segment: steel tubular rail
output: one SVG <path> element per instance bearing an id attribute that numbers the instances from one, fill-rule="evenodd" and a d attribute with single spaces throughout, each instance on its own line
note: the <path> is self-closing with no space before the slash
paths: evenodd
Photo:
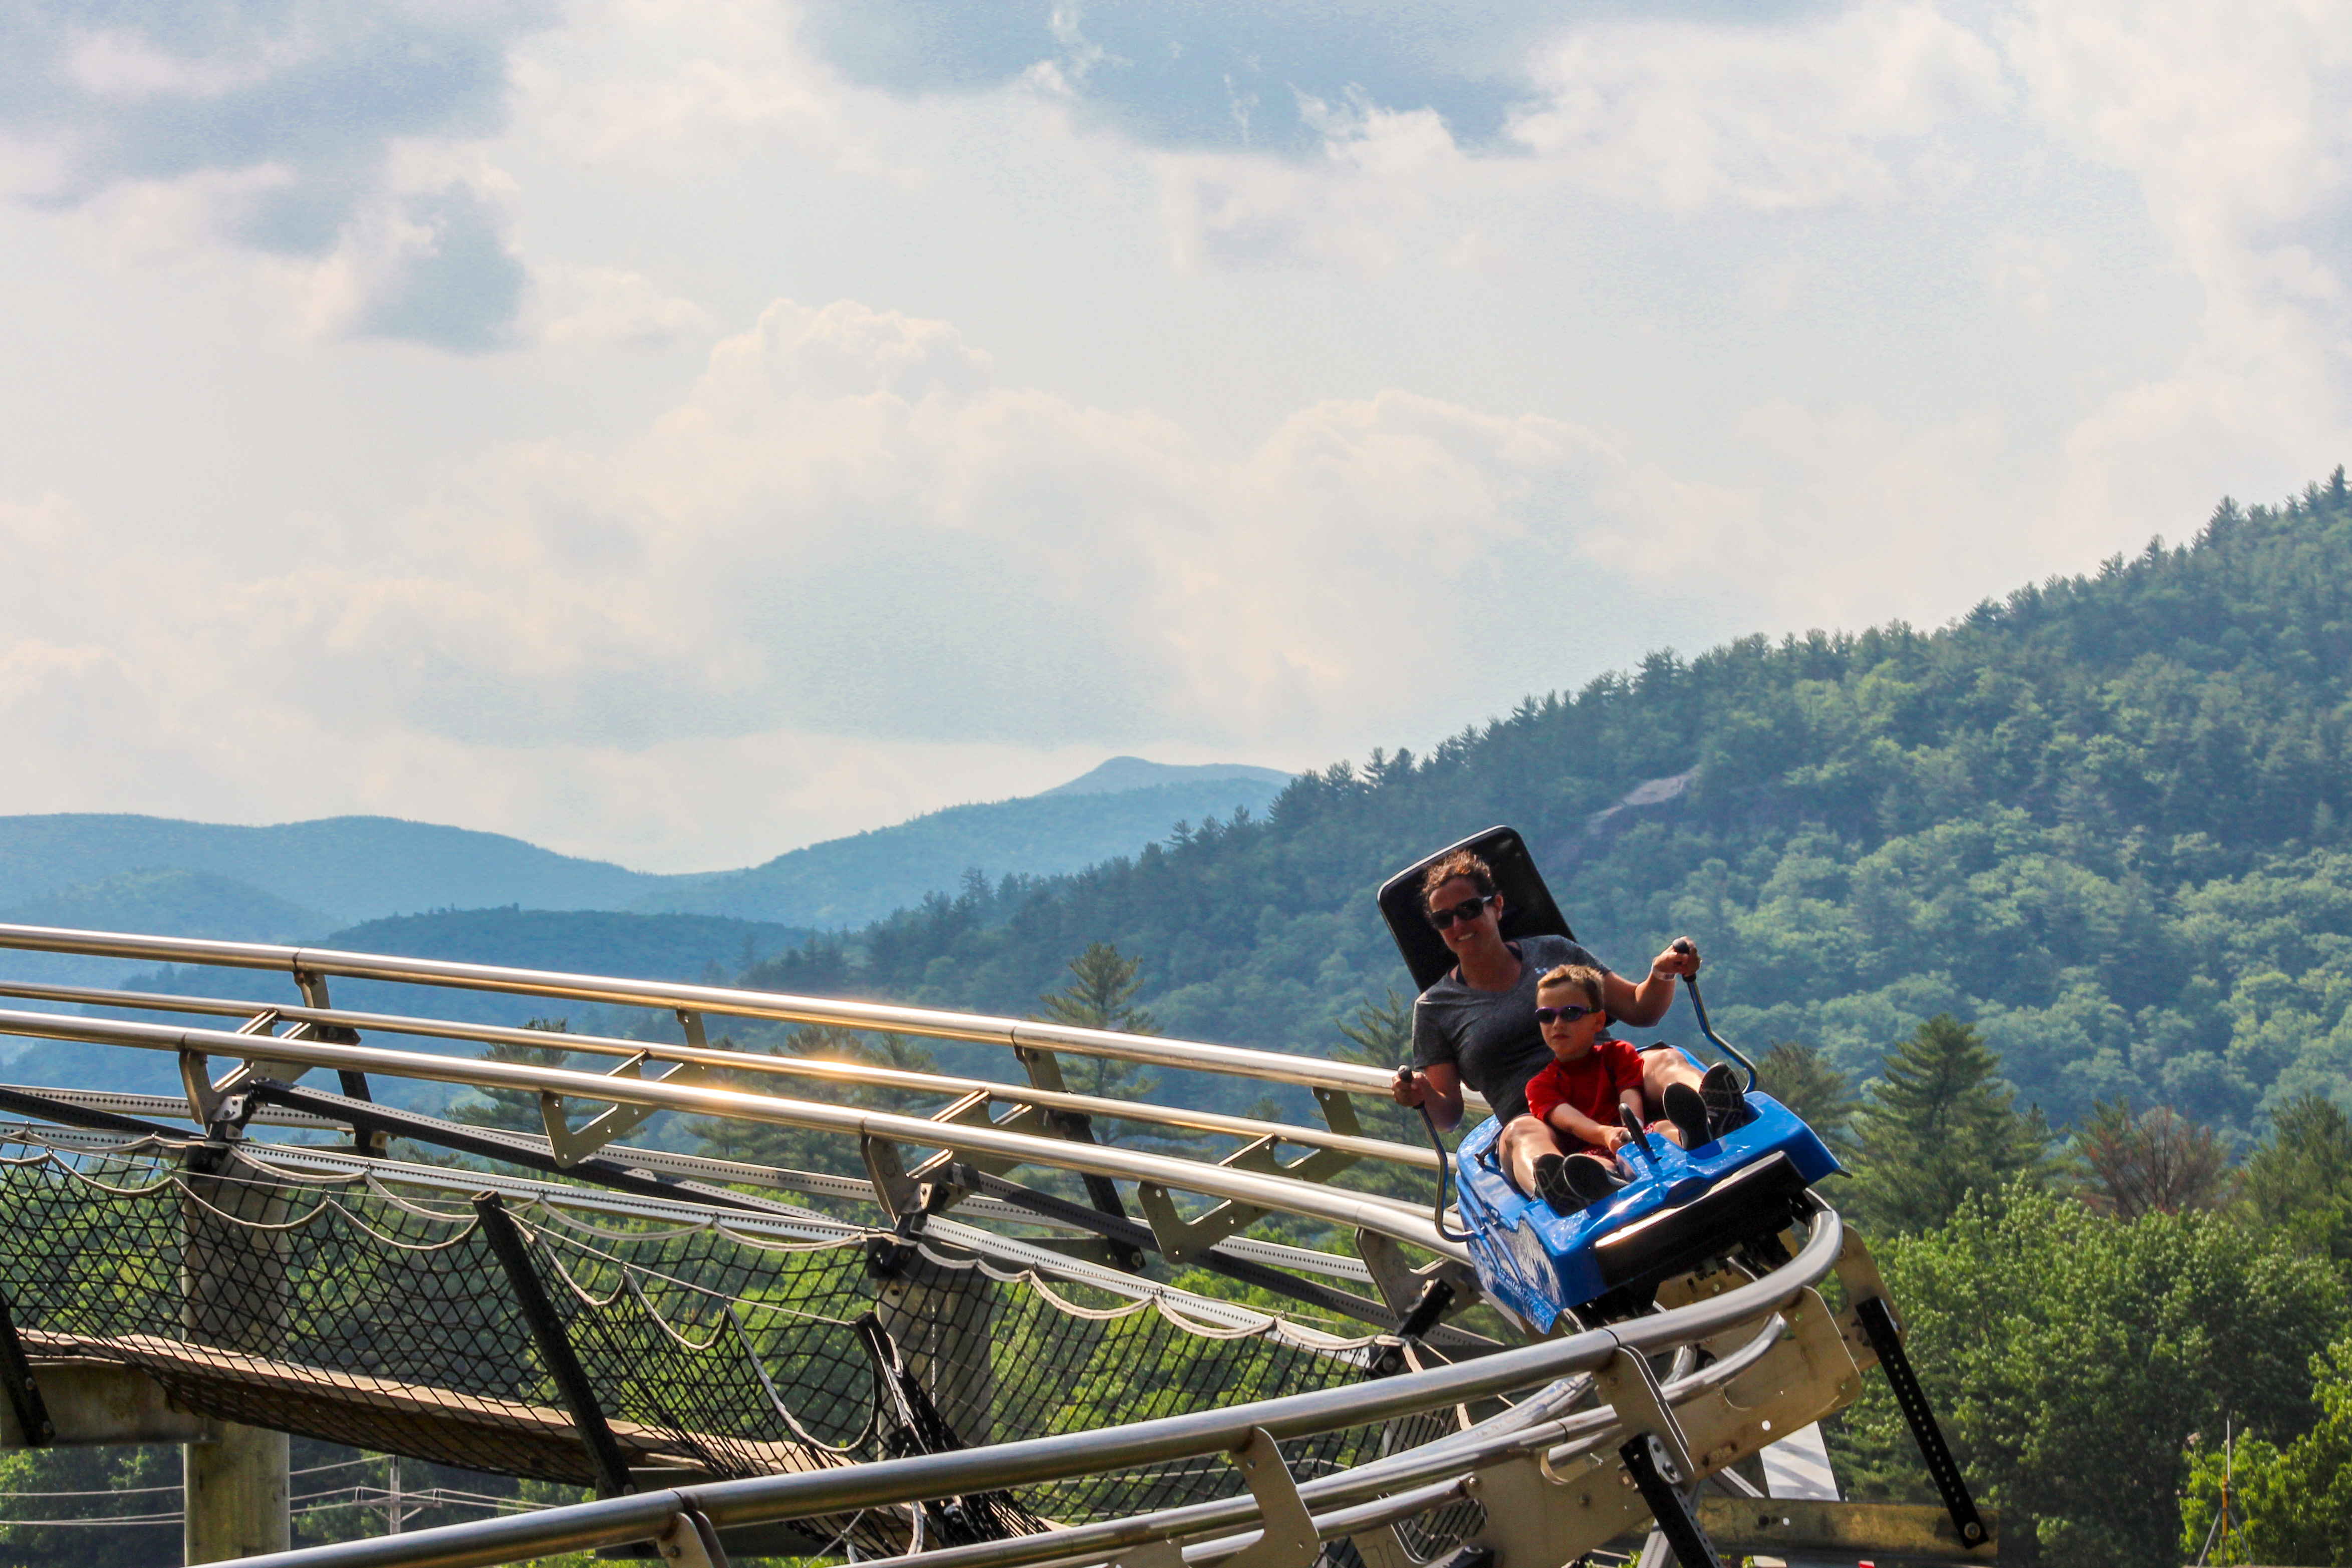
<path id="1" fill-rule="evenodd" d="M 1589 1390 L 1588 1380 L 1561 1381 L 1507 1412 L 1462 1432 L 1448 1434 L 1412 1449 L 1297 1485 L 1302 1501 L 1329 1510 L 1311 1515 L 1324 1540 L 1419 1513 L 1450 1500 L 1466 1472 L 1510 1457 L 1540 1451 L 1554 1464 L 1603 1443 L 1620 1425 L 1609 1407 L 1570 1413 Z M 1255 1499 L 1241 1497 L 1028 1537 L 934 1550 L 904 1557 L 869 1560 L 866 1568 L 1046 1568 L 1101 1562 L 1103 1555 L 1150 1540 L 1188 1536 L 1258 1518 Z M 1665 1384 L 1662 1391 L 1669 1405 L 1680 1405 L 1737 1376 L 1768 1353 L 1785 1329 L 1785 1320 L 1774 1312 L 1744 1347 L 1705 1370 Z M 1255 1533 L 1198 1543 L 1185 1550 L 1188 1557 L 1213 1560 L 1248 1544 Z"/>
<path id="2" fill-rule="evenodd" d="M 559 1048 L 580 1054 L 698 1064 L 731 1070 L 922 1091 L 950 1097 L 984 1090 L 997 1100 L 1255 1139 L 1270 1136 L 1306 1147 L 1318 1147 L 1435 1172 L 1440 1163 L 1428 1147 L 1218 1113 L 1020 1087 L 1013 1084 L 806 1058 L 566 1033 Z M 551 1047 L 548 1032 L 340 1009 L 66 985 L 0 983 L 0 996 L 170 1013 L 248 1017 L 266 1009 L 289 1023 L 315 1023 L 417 1037 Z"/>
<path id="3" fill-rule="evenodd" d="M 1260 1428 L 1277 1440 L 1369 1424 L 1499 1395 L 1601 1368 L 1621 1346 L 1652 1351 L 1704 1340 L 1775 1311 L 1832 1270 L 1843 1240 L 1837 1215 L 1823 1208 L 1796 1258 L 1771 1274 L 1699 1303 L 1633 1321 L 1415 1373 L 1115 1427 L 824 1470 L 707 1484 L 590 1502 L 540 1512 L 238 1560 L 253 1568 L 475 1568 L 665 1536 L 691 1512 L 723 1529 L 1021 1487 L 1237 1450 Z M 1327 1500 L 1348 1479 L 1373 1488 L 1407 1485 L 1412 1478 L 1395 1461 L 1424 1456 L 1418 1450 L 1300 1488 Z M 1094 1562 L 1131 1542 L 1167 1537 L 1164 1513 L 1087 1529 L 1112 1531 L 1109 1545 Z M 1429 1463 L 1465 1463 L 1467 1433 L 1426 1446 Z M 1526 1427 L 1514 1411 L 1504 1447 L 1547 1440 L 1543 1426 Z M 1236 1499 L 1236 1521 L 1254 1515 L 1255 1503 Z M 1058 1556 L 1066 1540 L 1039 1539 Z"/>
<path id="4" fill-rule="evenodd" d="M 103 932 L 0 923 L 0 947 L 147 962 L 186 963 L 423 984 L 617 1005 L 672 1009 L 1047 1049 L 1381 1097 L 1390 1093 L 1391 1076 L 1388 1069 L 1276 1052 L 938 1010 L 666 982 L 621 979 L 282 945 Z M 1486 1109 L 1475 1095 L 1465 1094 L 1473 1110 Z"/>
<path id="5" fill-rule="evenodd" d="M 1255 1172 L 1052 1137 L 1032 1136 L 984 1126 L 740 1091 L 595 1074 L 570 1069 L 147 1023 L 0 1010 L 0 1034 L 263 1060 L 654 1107 L 937 1147 L 1009 1156 L 1024 1163 L 1147 1183 L 1370 1230 L 1455 1260 L 1468 1262 L 1467 1249 L 1439 1236 L 1425 1208 Z"/>

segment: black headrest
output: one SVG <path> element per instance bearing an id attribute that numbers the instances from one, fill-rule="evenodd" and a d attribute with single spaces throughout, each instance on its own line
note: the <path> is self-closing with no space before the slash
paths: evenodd
<path id="1" fill-rule="evenodd" d="M 1531 935 L 1574 935 L 1549 890 L 1522 838 L 1512 827 L 1498 826 L 1455 843 L 1401 870 L 1381 885 L 1377 900 L 1417 989 L 1425 990 L 1455 965 L 1454 954 L 1430 923 L 1421 902 L 1420 882 L 1429 867 L 1456 851 L 1468 850 L 1487 862 L 1505 903 L 1500 930 L 1507 941 Z"/>

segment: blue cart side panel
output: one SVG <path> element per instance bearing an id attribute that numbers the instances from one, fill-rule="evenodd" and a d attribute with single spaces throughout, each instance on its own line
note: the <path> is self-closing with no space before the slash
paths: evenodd
<path id="1" fill-rule="evenodd" d="M 1621 1192 L 1569 1217 L 1557 1215 L 1542 1200 L 1519 1194 L 1500 1170 L 1494 1150 L 1501 1127 L 1491 1118 L 1472 1131 L 1455 1152 L 1459 1209 L 1480 1281 L 1489 1294 L 1541 1332 L 1549 1331 L 1563 1311 L 1583 1305 L 1607 1291 L 1594 1247 L 1611 1234 L 1635 1222 L 1692 1203 L 1725 1178 L 1776 1153 L 1784 1155 L 1807 1186 L 1843 1169 L 1817 1134 L 1771 1096 L 1752 1091 L 1747 1099 L 1756 1116 L 1748 1124 L 1687 1152 L 1654 1134 L 1654 1161 L 1630 1154 L 1635 1176 Z"/>

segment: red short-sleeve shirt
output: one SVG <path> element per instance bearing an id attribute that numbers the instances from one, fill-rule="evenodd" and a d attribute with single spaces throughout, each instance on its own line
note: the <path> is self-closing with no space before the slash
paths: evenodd
<path id="1" fill-rule="evenodd" d="M 1610 1037 L 1595 1040 L 1592 1050 L 1573 1064 L 1555 1060 L 1529 1079 L 1526 1091 L 1530 1113 L 1548 1123 L 1551 1110 L 1564 1104 L 1603 1126 L 1617 1124 L 1619 1096 L 1625 1089 L 1640 1087 L 1643 1076 L 1638 1049 L 1630 1042 Z"/>

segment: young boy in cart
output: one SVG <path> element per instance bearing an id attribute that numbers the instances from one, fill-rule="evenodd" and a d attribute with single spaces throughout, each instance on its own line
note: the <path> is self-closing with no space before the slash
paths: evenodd
<path id="1" fill-rule="evenodd" d="M 1553 1060 L 1527 1081 L 1528 1111 L 1550 1132 L 1557 1152 L 1538 1155 L 1532 1167 L 1538 1193 L 1557 1214 L 1570 1215 L 1625 1185 L 1622 1157 L 1615 1152 L 1633 1136 L 1622 1122 L 1624 1109 L 1639 1122 L 1645 1115 L 1643 1054 L 1629 1041 L 1604 1034 L 1609 1019 L 1602 1005 L 1602 973 L 1594 968 L 1563 964 L 1545 973 L 1538 982 L 1535 1017 Z M 1666 1090 L 1666 1119 L 1647 1122 L 1649 1132 L 1687 1148 L 1709 1125 L 1696 1091 L 1679 1083 Z"/>

